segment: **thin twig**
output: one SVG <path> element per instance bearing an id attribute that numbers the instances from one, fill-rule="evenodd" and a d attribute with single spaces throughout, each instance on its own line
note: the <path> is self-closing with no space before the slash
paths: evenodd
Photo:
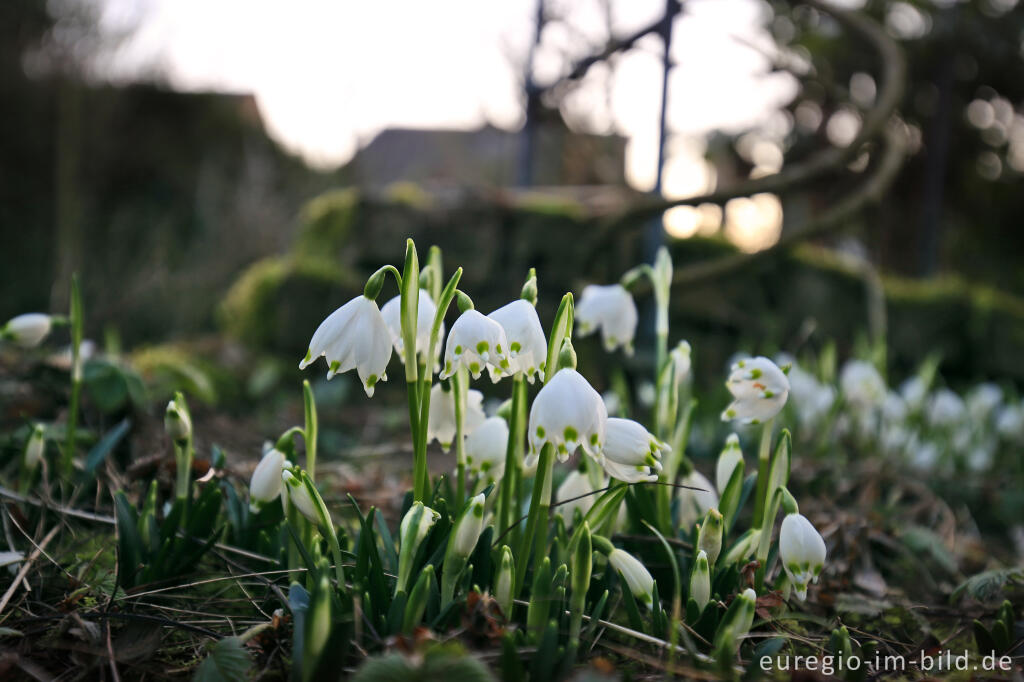
<path id="1" fill-rule="evenodd" d="M 15 592 L 18 586 L 28 573 L 34 561 L 38 558 L 49 543 L 56 535 L 60 528 L 59 525 L 51 529 L 40 543 L 35 548 L 30 556 L 22 562 L 21 568 L 0 601 L 0 613 L 1 615 Z"/>

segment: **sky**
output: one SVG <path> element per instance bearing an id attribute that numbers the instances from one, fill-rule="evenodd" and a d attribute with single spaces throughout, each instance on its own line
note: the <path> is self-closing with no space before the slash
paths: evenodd
<path id="1" fill-rule="evenodd" d="M 285 147 L 320 168 L 342 165 L 379 132 L 390 127 L 471 129 L 486 124 L 514 130 L 523 124 L 523 72 L 534 30 L 535 0 L 437 0 L 431 3 L 402 0 L 94 0 L 100 9 L 101 29 L 111 34 L 128 34 L 97 65 L 103 76 L 127 80 L 152 71 L 177 90 L 253 93 L 269 133 Z M 684 13 L 675 20 L 668 102 L 669 141 L 663 194 L 673 198 L 714 189 L 714 171 L 702 159 L 704 136 L 715 129 L 735 134 L 755 127 L 769 137 L 781 137 L 789 123 L 777 111 L 794 97 L 798 86 L 789 74 L 768 74 L 774 44 L 765 28 L 769 10 L 760 0 L 686 0 Z M 639 190 L 654 187 L 662 65 L 661 39 L 651 34 L 609 65 L 594 67 L 562 107 L 572 126 L 591 132 L 620 134 L 627 138 L 626 179 Z M 602 46 L 609 36 L 623 36 L 656 20 L 664 10 L 664 0 L 545 0 L 547 14 L 558 19 L 547 24 L 534 60 L 534 79 L 541 84 L 553 83 L 577 59 Z M 697 229 L 692 210 L 684 223 Z"/>

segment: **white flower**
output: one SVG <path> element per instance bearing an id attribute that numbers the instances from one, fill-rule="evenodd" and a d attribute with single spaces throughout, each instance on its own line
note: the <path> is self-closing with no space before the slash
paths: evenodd
<path id="1" fill-rule="evenodd" d="M 43 424 L 35 424 L 32 428 L 24 452 L 24 462 L 26 469 L 33 470 L 43 461 L 45 450 L 45 438 Z"/>
<path id="2" fill-rule="evenodd" d="M 831 386 L 818 381 L 815 376 L 795 364 L 791 368 L 787 376 L 791 386 L 791 397 L 797 416 L 802 423 L 810 425 L 814 424 L 827 415 L 833 406 L 835 398 L 835 389 Z"/>
<path id="3" fill-rule="evenodd" d="M 821 536 L 811 523 L 801 514 L 789 514 L 784 519 L 781 526 L 779 540 L 779 554 L 784 568 L 800 600 L 806 600 L 807 586 L 812 580 L 816 582 L 826 560 L 826 546 Z"/>
<path id="4" fill-rule="evenodd" d="M 987 439 L 975 445 L 967 454 L 967 462 L 968 466 L 972 471 L 979 472 L 988 470 L 994 461 L 997 447 L 997 443 L 991 439 Z"/>
<path id="5" fill-rule="evenodd" d="M 899 423 L 891 423 L 883 426 L 880 435 L 880 445 L 883 451 L 889 454 L 900 454 L 907 446 L 911 439 L 912 434 L 906 427 Z"/>
<path id="6" fill-rule="evenodd" d="M 895 391 L 888 391 L 881 405 L 881 413 L 885 422 L 891 424 L 895 424 L 903 422 L 909 414 L 909 408 L 903 397 Z"/>
<path id="7" fill-rule="evenodd" d="M 481 493 L 470 500 L 468 508 L 458 521 L 449 541 L 452 545 L 451 550 L 456 556 L 469 557 L 474 550 L 484 527 L 484 495 Z"/>
<path id="8" fill-rule="evenodd" d="M 420 362 L 427 362 L 426 355 L 430 341 L 433 324 L 437 309 L 428 291 L 421 289 L 418 296 L 417 330 L 416 341 L 418 358 Z M 380 310 L 383 319 L 391 335 L 393 345 L 403 363 L 405 362 L 404 343 L 401 327 L 401 296 L 396 296 L 388 301 Z M 431 360 L 436 366 L 440 355 L 440 343 L 435 350 L 436 357 Z M 442 323 L 439 330 L 439 339 L 444 333 L 444 324 Z"/>
<path id="9" fill-rule="evenodd" d="M 955 393 L 949 389 L 943 388 L 934 393 L 928 403 L 927 412 L 928 421 L 933 426 L 951 426 L 961 420 L 966 415 L 966 407 L 964 401 Z"/>
<path id="10" fill-rule="evenodd" d="M 1003 391 L 997 384 L 987 382 L 975 386 L 968 395 L 966 402 L 968 413 L 973 421 L 980 422 L 985 420 L 996 411 L 1003 401 Z"/>
<path id="11" fill-rule="evenodd" d="M 443 379 L 452 376 L 460 364 L 466 367 L 474 379 L 479 378 L 485 367 L 493 367 L 504 373 L 509 371 L 508 344 L 504 329 L 499 323 L 485 316 L 478 311 L 472 309 L 463 312 L 453 325 L 447 339 L 444 356 L 444 368 L 439 376 Z M 492 380 L 496 382 L 499 376 L 492 375 Z"/>
<path id="12" fill-rule="evenodd" d="M 608 418 L 606 423 L 603 466 L 610 477 L 630 483 L 645 481 L 656 481 L 662 468 L 660 460 L 663 452 L 667 452 L 672 449 L 648 432 L 644 426 L 633 420 L 617 418 Z"/>
<path id="13" fill-rule="evenodd" d="M 290 465 L 287 461 L 285 454 L 278 450 L 272 448 L 264 454 L 252 475 L 250 483 L 250 509 L 255 512 L 259 510 L 261 505 L 276 500 L 281 493 L 283 480 L 282 475 L 285 468 Z"/>
<path id="14" fill-rule="evenodd" d="M 627 354 L 632 354 L 638 316 L 636 305 L 628 291 L 620 283 L 606 286 L 590 285 L 585 287 L 574 312 L 578 336 L 585 336 L 600 328 L 605 349 L 610 352 L 622 346 Z"/>
<path id="15" fill-rule="evenodd" d="M 743 462 L 743 455 L 737 434 L 733 433 L 727 439 L 726 444 L 719 456 L 716 467 L 716 485 L 718 490 L 724 492 L 737 466 Z"/>
<path id="16" fill-rule="evenodd" d="M 392 336 L 375 302 L 361 294 L 336 310 L 323 321 L 313 335 L 306 355 L 299 366 L 302 370 L 321 356 L 325 356 L 329 366 L 328 381 L 336 374 L 356 369 L 367 396 L 372 397 L 376 383 L 387 379 L 385 372 L 392 353 Z"/>
<path id="17" fill-rule="evenodd" d="M 599 496 L 594 494 L 595 488 L 591 485 L 588 477 L 577 470 L 572 470 L 565 478 L 556 491 L 556 499 L 558 503 L 555 510 L 563 519 L 567 527 L 572 527 L 575 513 L 578 508 L 583 516 L 587 514 Z"/>
<path id="18" fill-rule="evenodd" d="M 705 551 L 700 550 L 697 555 L 691 575 L 689 597 L 694 600 L 699 610 L 702 611 L 710 600 L 711 592 L 709 560 Z"/>
<path id="19" fill-rule="evenodd" d="M 634 597 L 650 608 L 653 608 L 653 599 L 654 579 L 641 562 L 630 554 L 616 547 L 608 555 L 608 561 L 621 575 Z"/>
<path id="20" fill-rule="evenodd" d="M 927 396 L 928 386 L 926 382 L 919 376 L 914 376 L 901 383 L 899 391 L 902 396 L 911 410 L 917 410 L 922 407 Z"/>
<path id="21" fill-rule="evenodd" d="M 284 484 L 281 489 L 282 495 L 282 501 L 287 511 L 287 505 L 290 501 L 299 512 L 315 525 L 320 522 L 317 506 L 302 480 L 294 475 L 286 468 L 281 474 Z"/>
<path id="22" fill-rule="evenodd" d="M 473 470 L 481 472 L 489 482 L 500 480 L 503 476 L 509 435 L 508 425 L 504 418 L 497 416 L 486 418 L 465 440 L 465 446 L 466 463 Z"/>
<path id="23" fill-rule="evenodd" d="M 758 424 L 774 417 L 786 403 L 790 389 L 790 385 L 785 373 L 769 359 L 764 356 L 740 360 L 732 365 L 731 372 L 726 384 L 734 399 L 722 414 L 722 420 L 738 420 L 744 424 Z"/>
<path id="24" fill-rule="evenodd" d="M 924 471 L 931 471 L 938 465 L 941 453 L 938 446 L 933 441 L 922 441 L 918 436 L 912 436 L 908 441 L 906 446 L 910 459 L 911 466 Z"/>
<path id="25" fill-rule="evenodd" d="M 840 387 L 845 399 L 854 406 L 861 408 L 868 408 L 880 405 L 885 398 L 887 391 L 885 383 L 875 366 L 868 362 L 860 360 L 849 360 L 842 368 L 840 376 Z"/>
<path id="26" fill-rule="evenodd" d="M 537 312 L 531 303 L 520 298 L 490 313 L 487 317 L 500 324 L 504 330 L 508 346 L 509 366 L 507 370 L 491 365 L 487 366 L 493 382 L 505 374 L 522 373 L 530 383 L 534 383 L 535 377 L 543 377 L 546 363 L 547 343 Z"/>
<path id="27" fill-rule="evenodd" d="M 52 320 L 50 316 L 42 313 L 25 313 L 17 316 L 9 320 L 2 329 L 4 337 L 10 338 L 14 343 L 24 348 L 32 348 L 38 346 L 50 332 L 52 327 Z"/>
<path id="28" fill-rule="evenodd" d="M 165 413 L 164 423 L 166 432 L 171 439 L 175 441 L 180 441 L 185 440 L 191 435 L 192 427 L 191 421 L 188 412 L 179 405 L 176 400 L 172 399 L 168 404 Z"/>
<path id="29" fill-rule="evenodd" d="M 686 381 L 690 374 L 692 365 L 691 348 L 690 344 L 686 341 L 680 341 L 675 348 L 670 351 L 669 358 L 672 363 L 672 368 L 673 376 L 677 388 Z"/>
<path id="30" fill-rule="evenodd" d="M 395 592 L 406 589 L 417 551 L 431 529 L 440 517 L 439 513 L 418 501 L 413 503 L 403 518 L 400 525 L 399 569 Z"/>
<path id="31" fill-rule="evenodd" d="M 996 430 L 1004 439 L 1014 441 L 1020 441 L 1024 440 L 1024 404 L 1005 405 L 999 412 L 996 418 Z"/>
<path id="32" fill-rule="evenodd" d="M 719 499 L 714 487 L 708 479 L 695 469 L 681 481 L 681 485 L 686 487 L 678 488 L 677 496 L 679 503 L 680 526 L 689 530 L 699 520 L 703 518 L 709 509 L 718 507 Z"/>
<path id="33" fill-rule="evenodd" d="M 601 463 L 603 459 L 601 452 L 604 445 L 607 416 L 607 412 L 602 398 L 576 370 L 565 368 L 557 372 L 551 380 L 541 388 L 531 407 L 529 419 L 529 433 L 530 449 L 526 465 L 529 469 L 535 463 L 543 446 L 547 443 L 554 444 L 559 461 L 565 461 L 578 447 Z"/>
<path id="34" fill-rule="evenodd" d="M 431 388 L 430 401 L 430 409 L 427 427 L 427 441 L 437 440 L 445 451 L 449 450 L 456 433 L 454 391 L 445 391 L 441 384 L 436 384 Z M 483 398 L 482 392 L 470 388 L 466 394 L 466 403 L 463 415 L 463 436 L 469 435 L 482 424 L 486 417 L 482 406 Z"/>

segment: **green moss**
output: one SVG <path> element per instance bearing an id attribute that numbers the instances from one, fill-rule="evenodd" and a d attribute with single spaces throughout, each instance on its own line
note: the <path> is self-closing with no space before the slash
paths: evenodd
<path id="1" fill-rule="evenodd" d="M 295 253 L 306 258 L 319 258 L 330 257 L 342 250 L 350 238 L 360 203 L 360 193 L 354 188 L 346 188 L 328 192 L 313 199 L 306 204 L 300 216 L 301 227 L 299 236 L 295 246 Z"/>

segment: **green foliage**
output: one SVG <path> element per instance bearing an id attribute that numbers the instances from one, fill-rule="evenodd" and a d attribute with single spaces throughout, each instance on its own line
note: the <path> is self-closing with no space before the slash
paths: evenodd
<path id="1" fill-rule="evenodd" d="M 463 682 L 491 682 L 495 679 L 482 663 L 466 653 L 462 647 L 455 643 L 431 645 L 421 654 L 414 659 L 396 653 L 370 658 L 358 669 L 352 678 L 353 682 L 434 682 L 438 680 L 447 680 Z"/>
<path id="2" fill-rule="evenodd" d="M 193 682 L 244 682 L 249 679 L 248 674 L 252 662 L 241 640 L 237 637 L 225 637 L 211 646 L 207 657 L 200 663 L 193 677 Z"/>

